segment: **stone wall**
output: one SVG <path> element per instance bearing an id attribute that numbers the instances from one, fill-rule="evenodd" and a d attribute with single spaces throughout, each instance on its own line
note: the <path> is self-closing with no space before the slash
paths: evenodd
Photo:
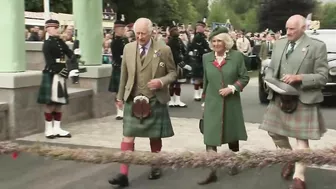
<path id="1" fill-rule="evenodd" d="M 7 126 L 8 124 L 8 119 L 7 121 L 8 113 L 8 104 L 5 102 L 0 102 L 0 141 L 3 140 L 7 140 L 9 139 Z"/>

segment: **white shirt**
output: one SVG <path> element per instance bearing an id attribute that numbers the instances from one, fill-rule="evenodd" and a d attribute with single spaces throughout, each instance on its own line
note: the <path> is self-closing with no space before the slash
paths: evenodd
<path id="1" fill-rule="evenodd" d="M 302 42 L 303 38 L 304 35 L 302 36 L 296 41 L 295 42 L 294 51 L 298 45 Z M 287 48 L 287 52 L 291 49 L 291 45 L 290 42 Z"/>

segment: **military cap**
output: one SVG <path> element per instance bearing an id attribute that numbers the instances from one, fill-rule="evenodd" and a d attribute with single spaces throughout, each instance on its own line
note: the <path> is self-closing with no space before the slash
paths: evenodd
<path id="1" fill-rule="evenodd" d="M 171 31 L 179 28 L 177 26 L 175 22 L 176 21 L 172 21 L 172 23 L 169 27 L 169 31 Z"/>
<path id="2" fill-rule="evenodd" d="M 222 33 L 228 33 L 229 32 L 228 28 L 224 27 L 222 27 L 218 26 L 220 27 L 215 28 L 211 33 L 209 36 L 209 40 L 210 40 L 215 36 Z"/>
<path id="3" fill-rule="evenodd" d="M 201 26 L 206 27 L 206 23 L 202 21 L 198 21 L 197 23 L 196 21 L 196 26 Z"/>
<path id="4" fill-rule="evenodd" d="M 298 90 L 292 86 L 281 81 L 275 78 L 265 78 L 265 80 L 264 80 L 268 87 L 270 87 L 272 90 L 281 95 L 287 95 L 298 96 L 299 94 Z"/>
<path id="5" fill-rule="evenodd" d="M 114 28 L 121 27 L 125 27 L 126 25 L 124 21 L 118 20 L 114 22 Z"/>
<path id="6" fill-rule="evenodd" d="M 45 22 L 45 26 L 46 28 L 51 27 L 59 27 L 60 24 L 59 21 L 51 19 L 50 19 Z"/>

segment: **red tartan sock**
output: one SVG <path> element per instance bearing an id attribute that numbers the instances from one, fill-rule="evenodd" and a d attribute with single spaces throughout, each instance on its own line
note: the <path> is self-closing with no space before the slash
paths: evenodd
<path id="1" fill-rule="evenodd" d="M 54 112 L 53 115 L 54 113 L 53 117 L 55 121 L 61 121 L 62 116 L 62 112 Z"/>
<path id="2" fill-rule="evenodd" d="M 175 88 L 175 94 L 178 96 L 182 95 L 181 94 L 181 88 L 179 87 L 177 88 Z"/>
<path id="3" fill-rule="evenodd" d="M 203 88 L 203 83 L 202 81 L 199 85 L 202 90 Z"/>
<path id="4" fill-rule="evenodd" d="M 134 151 L 134 143 L 132 143 L 122 142 L 121 145 L 121 151 Z M 121 164 L 120 169 L 120 173 L 126 175 L 128 175 L 129 166 L 126 164 Z"/>
<path id="5" fill-rule="evenodd" d="M 45 111 L 44 116 L 45 116 L 45 120 L 49 122 L 52 121 L 53 117 L 52 113 L 46 113 Z"/>
<path id="6" fill-rule="evenodd" d="M 150 142 L 151 152 L 154 153 L 160 152 L 162 147 L 162 140 L 160 139 L 152 139 L 151 137 Z"/>
<path id="7" fill-rule="evenodd" d="M 169 89 L 170 96 L 174 96 L 175 88 L 172 86 L 170 86 Z"/>
<path id="8" fill-rule="evenodd" d="M 199 90 L 200 86 L 199 84 L 194 84 L 194 90 Z"/>

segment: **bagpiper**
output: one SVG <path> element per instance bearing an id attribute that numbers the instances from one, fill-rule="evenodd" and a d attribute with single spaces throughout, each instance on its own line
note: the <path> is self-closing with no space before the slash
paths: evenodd
<path id="1" fill-rule="evenodd" d="M 44 115 L 45 119 L 45 134 L 46 138 L 51 139 L 58 137 L 66 137 L 70 138 L 71 136 L 70 132 L 66 131 L 61 128 L 61 123 L 62 113 L 61 106 L 69 103 L 66 82 L 68 77 L 79 77 L 79 70 L 68 70 L 67 62 L 65 59 L 66 57 L 71 60 L 76 58 L 73 52 L 59 36 L 59 22 L 56 20 L 47 20 L 45 24 L 46 31 L 49 35 L 48 39 L 44 41 L 42 50 L 44 55 L 46 65 L 43 71 L 42 77 L 42 81 L 40 86 L 38 99 L 37 102 L 45 105 Z"/>
<path id="2" fill-rule="evenodd" d="M 204 54 L 211 51 L 209 47 L 209 43 L 207 42 L 207 38 L 205 34 L 204 33 L 206 26 L 206 20 L 204 17 L 203 21 L 198 21 L 196 24 L 196 29 L 194 37 L 189 47 L 188 53 L 190 57 L 190 63 L 192 67 L 192 78 L 194 81 L 194 100 L 199 101 L 201 101 L 202 97 L 203 89 L 203 69 L 202 58 L 203 54 Z"/>
<path id="3" fill-rule="evenodd" d="M 186 47 L 183 42 L 179 37 L 179 32 L 178 27 L 177 27 L 175 22 L 173 20 L 173 24 L 169 27 L 169 39 L 167 44 L 171 49 L 173 56 L 173 58 L 177 68 L 177 72 L 178 76 L 176 81 L 169 86 L 170 98 L 169 104 L 168 102 L 169 107 L 187 107 L 187 105 L 181 101 L 180 97 L 181 95 L 181 84 L 185 82 L 186 82 L 185 72 L 184 69 L 191 71 L 192 70 L 191 66 L 190 66 L 186 64 L 188 55 Z"/>
<path id="4" fill-rule="evenodd" d="M 124 16 L 122 15 L 120 20 L 115 21 L 114 26 L 114 34 L 113 39 L 111 43 L 112 61 L 112 73 L 110 82 L 108 90 L 113 93 L 116 93 L 116 97 L 118 92 L 120 80 L 121 70 L 121 66 L 123 55 L 123 51 L 124 47 L 129 41 L 127 37 L 125 37 L 125 29 L 126 25 L 124 21 Z M 123 107 L 120 107 L 116 106 L 117 112 L 116 119 L 118 120 L 122 120 L 123 118 Z"/>

